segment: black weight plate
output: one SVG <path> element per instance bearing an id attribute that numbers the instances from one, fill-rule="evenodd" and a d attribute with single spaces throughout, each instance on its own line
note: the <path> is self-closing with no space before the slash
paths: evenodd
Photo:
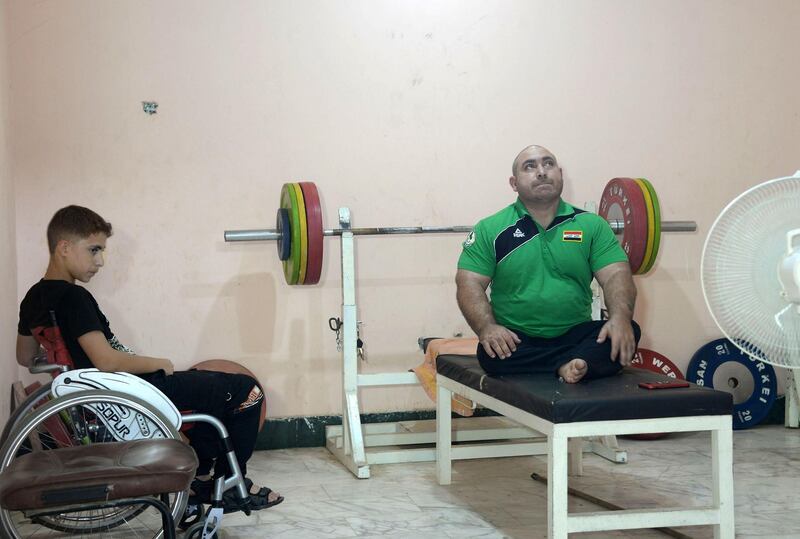
<path id="1" fill-rule="evenodd" d="M 277 242 L 277 247 L 279 258 L 282 261 L 289 259 L 291 251 L 291 224 L 288 210 L 285 208 L 280 208 L 277 210 L 276 221 L 276 230 L 279 235 Z"/>

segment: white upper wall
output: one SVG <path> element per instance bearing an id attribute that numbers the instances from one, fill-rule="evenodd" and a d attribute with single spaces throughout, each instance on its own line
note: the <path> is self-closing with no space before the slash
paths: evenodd
<path id="1" fill-rule="evenodd" d="M 7 0 L 0 0 L 0 261 L 0 322 L 0 348 L 3 352 L 0 356 L 0 386 L 5 392 L 13 381 L 17 379 L 17 371 L 15 357 L 15 348 L 17 316 L 17 300 L 15 230 L 13 184 L 9 173 L 8 132 L 8 102 L 7 35 Z M 9 412 L 7 399 L 0 399 L 0 424 L 4 424 Z"/>
<path id="2" fill-rule="evenodd" d="M 273 243 L 225 244 L 224 229 L 272 228 L 282 182 L 314 179 L 320 188 L 328 228 L 336 227 L 336 208 L 350 206 L 354 226 L 471 224 L 514 200 L 507 182 L 513 157 L 527 143 L 544 144 L 558 155 L 566 176 L 565 198 L 576 204 L 598 200 L 606 181 L 617 176 L 647 176 L 658 189 L 664 220 L 697 220 L 699 232 L 666 235 L 653 273 L 637 279 L 640 295 L 636 316 L 645 331 L 642 345 L 663 352 L 683 368 L 698 346 L 719 335 L 702 301 L 698 270 L 703 239 L 718 210 L 746 187 L 799 169 L 800 102 L 796 31 L 800 24 L 800 3 L 793 1 L 667 0 L 547 1 L 249 1 L 33 2 L 10 0 L 12 175 L 15 181 L 19 297 L 40 277 L 46 265 L 45 225 L 55 209 L 72 202 L 92 207 L 115 225 L 105 268 L 89 285 L 123 342 L 144 353 L 171 357 L 180 368 L 210 357 L 224 357 L 243 363 L 263 380 L 273 416 L 336 413 L 340 408 L 340 363 L 327 318 L 339 315 L 340 277 L 337 241 L 327 239 L 323 285 L 287 288 Z M 422 360 L 415 347 L 417 336 L 469 333 L 455 305 L 453 279 L 461 236 L 358 238 L 358 301 L 369 358 L 365 371 L 403 371 Z M 364 391 L 366 411 L 433 407 L 419 388 Z M 159 102 L 156 115 L 144 114 L 141 101 Z"/>

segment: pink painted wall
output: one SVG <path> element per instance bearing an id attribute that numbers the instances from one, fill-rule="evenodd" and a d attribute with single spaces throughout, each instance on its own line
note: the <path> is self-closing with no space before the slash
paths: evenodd
<path id="1" fill-rule="evenodd" d="M 55 209 L 68 203 L 89 205 L 115 224 L 105 269 L 89 284 L 122 341 L 142 352 L 171 357 L 180 368 L 205 358 L 228 357 L 255 371 L 266 385 L 272 416 L 331 414 L 340 410 L 340 363 L 327 319 L 338 314 L 340 302 L 338 244 L 329 238 L 321 286 L 285 287 L 274 244 L 225 244 L 223 230 L 272 227 L 282 182 L 306 179 L 318 182 L 328 227 L 335 227 L 337 207 L 350 206 L 355 226 L 470 224 L 513 200 L 507 181 L 511 159 L 527 143 L 545 144 L 558 155 L 566 173 L 566 198 L 578 204 L 598 199 L 607 180 L 622 175 L 649 177 L 658 190 L 665 220 L 697 220 L 698 233 L 666 235 L 653 274 L 637 279 L 641 295 L 636 316 L 646 330 L 643 345 L 663 352 L 684 368 L 698 346 L 719 335 L 702 301 L 698 267 L 704 236 L 718 211 L 740 191 L 764 180 L 793 173 L 798 167 L 800 97 L 795 31 L 800 25 L 800 4 L 794 1 L 536 1 L 322 1 L 32 2 L 10 0 L 11 152 L 16 204 L 17 294 L 20 298 L 46 267 L 44 226 Z M 461 236 L 363 238 L 357 239 L 358 298 L 369 355 L 366 372 L 403 371 L 420 361 L 416 338 L 468 331 L 455 305 L 453 277 Z M 432 407 L 419 388 L 363 391 L 366 411 Z M 141 101 L 159 102 L 156 115 L 144 114 Z"/>
<path id="2" fill-rule="evenodd" d="M 14 205 L 13 184 L 9 173 L 8 132 L 8 88 L 7 53 L 7 8 L 5 0 L 0 0 L 0 262 L 0 331 L 0 368 L 0 424 L 4 424 L 9 412 L 8 388 L 12 382 L 18 379 L 15 357 L 15 337 L 16 333 L 17 297 Z"/>

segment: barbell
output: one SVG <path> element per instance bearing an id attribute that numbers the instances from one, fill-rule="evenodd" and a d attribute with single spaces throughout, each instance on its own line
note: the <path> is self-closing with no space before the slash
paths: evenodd
<path id="1" fill-rule="evenodd" d="M 323 229 L 323 219 L 318 190 L 313 182 L 284 183 L 281 190 L 280 206 L 276 213 L 276 229 L 228 230 L 224 232 L 224 241 L 276 241 L 285 279 L 288 284 L 318 284 L 321 274 L 323 258 L 323 237 L 337 236 L 347 232 L 357 235 L 377 235 L 443 233 L 469 233 L 473 228 L 469 226 L 349 228 L 349 220 L 345 228 Z M 633 273 L 644 274 L 652 268 L 659 250 L 661 232 L 673 232 L 696 231 L 695 221 L 661 221 L 660 204 L 655 190 L 650 182 L 643 178 L 613 178 L 604 189 L 597 213 L 608 222 L 628 257 Z"/>

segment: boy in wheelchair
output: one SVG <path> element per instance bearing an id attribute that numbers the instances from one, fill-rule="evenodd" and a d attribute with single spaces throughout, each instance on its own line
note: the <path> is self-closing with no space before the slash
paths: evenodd
<path id="1" fill-rule="evenodd" d="M 242 474 L 246 476 L 246 463 L 253 453 L 259 428 L 259 415 L 263 394 L 256 380 L 247 375 L 195 370 L 175 372 L 172 362 L 168 359 L 137 355 L 119 343 L 97 302 L 87 289 L 75 284 L 75 280 L 87 283 L 104 265 L 103 251 L 112 232 L 111 224 L 90 209 L 72 205 L 58 210 L 48 224 L 47 233 L 50 258 L 44 277 L 29 290 L 20 306 L 16 356 L 19 364 L 28 367 L 39 352 L 39 344 L 32 334 L 33 329 L 57 324 L 74 368 L 95 368 L 107 372 L 125 372 L 137 375 L 164 393 L 180 409 L 211 415 L 220 420 L 227 429 Z M 216 430 L 208 423 L 196 423 L 187 435 L 197 455 L 200 465 L 191 487 L 195 503 L 206 503 L 210 501 L 214 483 L 212 476 L 221 477 L 230 474 L 227 459 L 217 458 L 221 453 L 220 441 Z M 256 510 L 278 505 L 284 498 L 267 487 L 253 485 L 251 480 L 245 479 L 250 495 L 250 509 Z M 240 509 L 233 491 L 223 494 L 225 513 Z"/>

